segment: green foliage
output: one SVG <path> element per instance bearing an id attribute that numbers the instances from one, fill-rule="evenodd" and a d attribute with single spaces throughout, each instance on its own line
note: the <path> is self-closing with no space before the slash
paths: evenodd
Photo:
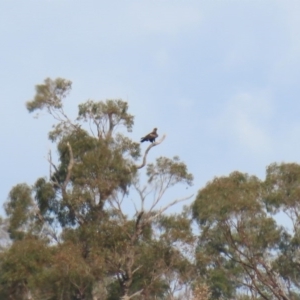
<path id="1" fill-rule="evenodd" d="M 236 297 L 236 291 L 241 287 L 257 295 L 257 299 L 289 299 L 290 295 L 295 295 L 293 287 L 298 286 L 298 273 L 294 258 L 298 251 L 293 246 L 293 241 L 298 234 L 296 230 L 293 239 L 283 227 L 279 226 L 276 221 L 268 212 L 279 212 L 281 207 L 293 217 L 298 209 L 296 198 L 300 176 L 299 166 L 292 164 L 283 164 L 279 166 L 275 164 L 268 167 L 266 181 L 260 181 L 255 177 L 237 172 L 232 173 L 227 177 L 216 178 L 200 191 L 192 207 L 193 216 L 200 226 L 201 232 L 196 253 L 196 257 L 198 269 L 211 288 L 213 299 Z M 282 282 L 290 282 L 285 287 Z"/>
<path id="2" fill-rule="evenodd" d="M 5 210 L 7 215 L 9 219 L 9 226 L 8 231 L 12 239 L 20 239 L 24 236 L 24 232 L 29 225 L 30 220 L 33 216 L 32 214 L 33 206 L 33 202 L 31 194 L 32 193 L 31 189 L 28 185 L 24 184 L 18 184 L 17 186 L 13 187 L 9 194 L 9 201 L 5 205 Z"/>
<path id="3" fill-rule="evenodd" d="M 62 101 L 69 93 L 71 89 L 72 83 L 71 81 L 60 78 L 53 80 L 49 78 L 44 80 L 44 84 L 36 85 L 36 94 L 33 100 L 26 103 L 26 106 L 29 112 L 32 112 L 36 110 L 45 108 L 49 111 L 55 109 L 59 109 L 63 107 Z"/>
<path id="4" fill-rule="evenodd" d="M 166 242 L 172 244 L 176 244 L 177 242 L 181 242 L 189 244 L 193 243 L 195 241 L 195 237 L 191 229 L 191 220 L 186 217 L 186 216 L 182 214 L 183 215 L 169 215 L 171 216 L 164 215 L 158 220 L 158 224 L 157 225 L 159 229 L 161 232 L 161 238 Z"/>
<path id="5" fill-rule="evenodd" d="M 238 172 L 234 172 L 227 177 L 216 178 L 203 189 L 199 192 L 193 207 L 193 211 L 194 217 L 200 224 L 209 226 L 217 221 L 224 221 L 241 214 L 242 213 L 251 215 L 260 210 L 262 204 L 258 200 L 262 192 L 260 181 L 254 176 L 251 177 L 246 174 L 243 174 Z"/>
<path id="6" fill-rule="evenodd" d="M 283 231 L 281 235 L 281 240 L 278 246 L 280 251 L 278 256 L 274 263 L 274 267 L 290 285 L 293 285 L 299 289 L 300 288 L 299 279 L 300 281 L 299 272 L 299 254 L 300 238 L 299 215 L 300 205 L 299 198 L 300 192 L 299 188 L 300 178 L 300 166 L 294 163 L 288 164 L 272 164 L 267 169 L 267 174 L 265 184 L 266 191 L 264 199 L 267 210 L 273 213 L 284 212 L 290 219 L 293 225 L 292 232 L 287 232 Z M 292 299 L 296 299 L 300 297 L 299 291 L 292 291 Z"/>
<path id="7" fill-rule="evenodd" d="M 149 183 L 150 183 L 156 180 L 160 180 L 164 181 L 167 176 L 168 180 L 168 186 L 172 186 L 180 182 L 190 185 L 192 184 L 193 178 L 192 174 L 188 173 L 186 165 L 184 163 L 180 162 L 179 157 L 175 156 L 173 159 L 165 158 L 166 157 L 161 157 L 156 160 L 156 164 L 149 164 L 147 167 L 147 174 L 149 177 Z"/>
<path id="8" fill-rule="evenodd" d="M 47 178 L 39 178 L 36 182 L 34 186 L 35 199 L 37 200 L 37 205 L 38 203 L 39 210 L 42 215 L 50 214 L 54 211 L 53 207 L 55 199 L 55 190 L 49 181 L 48 183 L 46 179 Z"/>
<path id="9" fill-rule="evenodd" d="M 2 299 L 26 299 L 26 295 L 28 294 L 28 289 L 34 287 L 36 282 L 43 271 L 50 267 L 51 263 L 51 249 L 48 248 L 44 241 L 29 236 L 20 241 L 15 241 L 9 250 L 5 253 L 1 253 L 1 265 L 0 288 L 0 294 Z"/>
<path id="10" fill-rule="evenodd" d="M 86 122 L 93 121 L 97 127 L 99 135 L 102 136 L 107 132 L 112 131 L 116 126 L 120 125 L 126 127 L 128 131 L 132 132 L 132 127 L 134 123 L 134 117 L 127 113 L 128 109 L 128 103 L 121 100 L 108 100 L 104 103 L 105 102 L 95 102 L 90 100 L 85 103 L 79 105 L 79 113 L 78 120 L 83 120 Z"/>
<path id="11" fill-rule="evenodd" d="M 37 294 L 43 295 L 44 294 L 51 295 L 51 299 L 75 299 L 76 295 L 81 296 L 92 294 L 91 293 L 95 279 L 91 270 L 92 264 L 87 264 L 82 255 L 80 247 L 71 243 L 67 242 L 53 249 L 52 259 L 50 268 L 42 273 L 37 282 L 37 286 L 42 287 L 42 291 L 38 291 Z"/>
<path id="12" fill-rule="evenodd" d="M 266 188 L 265 201 L 268 209 L 274 212 L 278 211 L 280 207 L 287 210 L 299 209 L 300 205 L 298 200 L 300 195 L 300 166 L 294 163 L 295 164 L 280 164 L 282 165 L 274 164 L 270 165 L 267 169 L 267 172 L 265 184 Z"/>

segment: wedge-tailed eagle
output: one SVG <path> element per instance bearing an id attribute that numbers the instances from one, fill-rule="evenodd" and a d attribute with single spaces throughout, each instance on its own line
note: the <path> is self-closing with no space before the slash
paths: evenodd
<path id="1" fill-rule="evenodd" d="M 141 142 L 148 141 L 152 142 L 151 143 L 155 142 L 155 140 L 158 136 L 157 132 L 157 128 L 154 128 L 152 132 L 141 138 Z"/>

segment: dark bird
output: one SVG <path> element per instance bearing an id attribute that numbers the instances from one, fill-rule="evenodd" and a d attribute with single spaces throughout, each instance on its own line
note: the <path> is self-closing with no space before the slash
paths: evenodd
<path id="1" fill-rule="evenodd" d="M 148 141 L 152 142 L 151 143 L 155 142 L 155 140 L 158 136 L 157 132 L 157 128 L 154 128 L 152 132 L 141 138 L 141 142 Z"/>

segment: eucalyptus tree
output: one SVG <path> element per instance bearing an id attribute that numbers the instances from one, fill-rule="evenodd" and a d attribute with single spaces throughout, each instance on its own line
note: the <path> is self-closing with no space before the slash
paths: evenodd
<path id="1" fill-rule="evenodd" d="M 91 100 L 79 105 L 76 119 L 71 119 L 65 110 L 64 102 L 72 89 L 71 81 L 60 78 L 54 80 L 47 78 L 43 84 L 37 85 L 35 97 L 25 104 L 29 112 L 47 111 L 56 121 L 48 137 L 57 146 L 57 154 L 48 153 L 49 177 L 39 177 L 32 187 L 27 184 L 19 184 L 12 188 L 5 206 L 9 233 L 13 245 L 1 254 L 1 268 L 0 283 L 3 297 L 14 299 L 127 299 L 166 299 L 191 283 L 191 279 L 195 275 L 191 260 L 185 255 L 182 247 L 188 247 L 194 243 L 194 237 L 191 230 L 191 222 L 184 213 L 170 216 L 164 214 L 169 207 L 190 197 L 185 197 L 177 199 L 161 207 L 161 201 L 167 190 L 178 184 L 192 185 L 193 176 L 189 173 L 185 164 L 176 157 L 172 158 L 160 157 L 153 163 L 147 164 L 147 155 L 152 148 L 158 146 L 165 138 L 150 144 L 142 157 L 139 143 L 133 141 L 124 134 L 124 130 L 132 131 L 135 119 L 128 111 L 128 104 L 120 99 L 95 102 Z M 142 184 L 141 175 L 144 169 L 148 180 L 146 184 Z M 131 216 L 128 207 L 131 197 L 134 197 Z"/>
<path id="2" fill-rule="evenodd" d="M 238 172 L 234 172 L 228 176 L 215 178 L 199 191 L 192 208 L 194 218 L 199 225 L 200 233 L 196 254 L 197 266 L 200 274 L 211 288 L 213 299 L 277 299 L 281 300 L 296 299 L 300 298 L 299 281 L 299 267 L 298 263 L 299 253 L 299 214 L 300 166 L 295 164 L 273 164 L 267 168 L 267 175 L 264 181 L 260 180 L 256 177 Z M 292 231 L 278 223 L 278 215 L 280 211 L 285 213 L 291 218 L 293 226 Z"/>

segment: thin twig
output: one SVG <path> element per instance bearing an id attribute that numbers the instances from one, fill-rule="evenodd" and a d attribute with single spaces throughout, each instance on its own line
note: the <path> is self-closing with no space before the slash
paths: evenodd
<path id="1" fill-rule="evenodd" d="M 145 289 L 142 289 L 129 296 L 126 297 L 128 298 L 123 298 L 127 300 L 128 300 L 140 295 L 143 291 Z"/>
<path id="2" fill-rule="evenodd" d="M 71 176 L 71 172 L 74 164 L 73 152 L 71 147 L 69 143 L 70 142 L 67 142 L 67 146 L 69 151 L 70 159 L 67 170 L 68 170 L 66 178 L 63 184 L 62 188 L 64 191 L 65 193 L 65 190 L 69 182 Z"/>
<path id="3" fill-rule="evenodd" d="M 188 200 L 194 196 L 192 195 L 190 195 L 190 196 L 175 200 L 159 210 L 156 214 L 151 217 L 150 216 L 147 220 L 148 222 L 152 220 L 160 215 L 169 208 L 174 205 L 180 202 Z"/>

